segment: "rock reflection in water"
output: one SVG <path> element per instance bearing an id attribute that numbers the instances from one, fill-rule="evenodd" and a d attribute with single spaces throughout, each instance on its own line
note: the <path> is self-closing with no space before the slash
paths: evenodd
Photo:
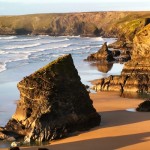
<path id="1" fill-rule="evenodd" d="M 109 63 L 109 62 L 104 61 L 102 62 L 96 62 L 91 65 L 93 66 L 97 66 L 98 71 L 105 73 L 106 73 L 112 69 L 113 65 L 113 63 Z"/>
<path id="2" fill-rule="evenodd" d="M 124 92 L 119 94 L 121 95 L 119 96 L 126 98 L 140 98 L 145 99 L 150 97 L 150 94 L 148 93 L 144 93 L 130 92 Z"/>

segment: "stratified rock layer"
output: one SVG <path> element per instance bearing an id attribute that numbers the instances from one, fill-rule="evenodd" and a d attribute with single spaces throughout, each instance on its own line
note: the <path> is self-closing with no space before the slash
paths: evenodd
<path id="1" fill-rule="evenodd" d="M 126 63 L 121 74 L 121 76 L 112 76 L 108 78 L 99 80 L 94 88 L 98 90 L 106 90 L 126 92 L 133 92 L 150 93 L 150 49 L 150 24 L 146 26 L 141 30 L 141 31 L 137 33 L 133 41 L 134 43 L 133 51 L 131 60 Z"/>
<path id="2" fill-rule="evenodd" d="M 20 92 L 20 99 L 18 102 L 16 111 L 12 118 L 5 127 L 9 131 L 14 131 L 19 134 L 26 136 L 34 141 L 45 141 L 62 138 L 63 137 L 74 131 L 81 130 L 85 130 L 91 128 L 100 124 L 100 117 L 92 105 L 92 101 L 89 96 L 88 92 L 86 91 L 85 86 L 81 83 L 80 78 L 76 69 L 75 68 L 71 55 L 66 55 L 40 69 L 34 73 L 24 79 L 18 83 L 18 88 Z"/>

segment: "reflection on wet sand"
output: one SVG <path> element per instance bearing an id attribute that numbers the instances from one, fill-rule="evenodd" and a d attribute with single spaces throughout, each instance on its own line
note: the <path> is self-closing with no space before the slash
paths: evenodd
<path id="1" fill-rule="evenodd" d="M 105 73 L 106 73 L 112 69 L 113 65 L 113 63 L 109 63 L 109 62 L 104 61 L 102 62 L 97 62 L 90 64 L 93 66 L 97 66 L 98 71 Z"/>
<path id="2" fill-rule="evenodd" d="M 140 98 L 145 99 L 150 97 L 150 94 L 146 93 L 142 93 L 130 92 L 124 92 L 120 94 L 121 97 L 128 98 Z"/>

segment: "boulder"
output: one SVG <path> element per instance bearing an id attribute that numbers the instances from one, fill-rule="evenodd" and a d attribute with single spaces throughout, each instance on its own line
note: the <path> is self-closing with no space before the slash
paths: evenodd
<path id="1" fill-rule="evenodd" d="M 87 61 L 102 61 L 100 62 L 106 61 L 111 62 L 115 60 L 113 57 L 113 55 L 112 51 L 108 50 L 107 43 L 105 42 L 102 47 L 97 51 L 99 52 L 94 53 L 87 57 Z"/>
<path id="2" fill-rule="evenodd" d="M 85 87 L 81 82 L 77 71 L 73 63 L 71 55 L 65 55 L 52 62 L 40 69 L 34 73 L 26 77 L 18 83 L 18 88 L 20 92 L 20 100 L 18 101 L 17 108 L 15 113 L 9 121 L 6 126 L 7 131 L 13 131 L 24 136 L 33 141 L 46 141 L 58 139 L 67 136 L 72 132 L 82 130 L 86 130 L 99 125 L 101 120 L 101 118 L 94 108 L 92 104 L 93 103 Z"/>
<path id="3" fill-rule="evenodd" d="M 144 112 L 150 112 L 150 99 L 148 100 L 147 100 L 143 102 L 140 104 L 139 105 L 136 109 L 137 111 Z"/>

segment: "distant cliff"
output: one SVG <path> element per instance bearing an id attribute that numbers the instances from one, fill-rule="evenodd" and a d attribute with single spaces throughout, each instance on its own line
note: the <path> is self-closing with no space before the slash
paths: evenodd
<path id="1" fill-rule="evenodd" d="M 0 35 L 25 35 L 30 34 L 37 35 L 41 34 L 45 35 L 45 34 L 54 36 L 61 35 L 71 35 L 92 36 L 115 37 L 119 36 L 120 37 L 126 38 L 130 40 L 132 40 L 135 33 L 140 30 L 141 27 L 145 26 L 149 20 L 150 16 L 150 12 L 93 12 L 89 13 L 77 13 L 55 14 L 36 14 L 32 15 L 12 16 L 1 16 L 0 19 Z"/>

